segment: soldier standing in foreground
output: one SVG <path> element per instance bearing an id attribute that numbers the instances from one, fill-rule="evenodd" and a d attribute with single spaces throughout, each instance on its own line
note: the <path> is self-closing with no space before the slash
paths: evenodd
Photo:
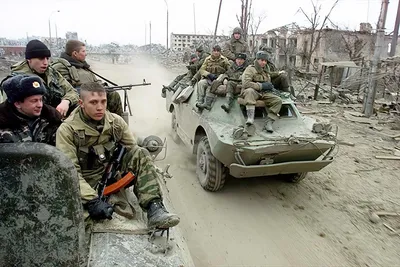
<path id="1" fill-rule="evenodd" d="M 94 82 L 81 85 L 79 107 L 62 123 L 57 132 L 56 147 L 70 158 L 78 171 L 82 201 L 91 218 L 95 220 L 110 218 L 113 212 L 112 205 L 100 198 L 94 188 L 102 178 L 105 171 L 105 162 L 110 160 L 112 150 L 119 144 L 125 146 L 128 150 L 122 159 L 121 173 L 132 171 L 136 177 L 134 187 L 134 192 L 138 199 L 140 207 L 147 212 L 148 227 L 152 229 L 176 227 L 180 220 L 178 216 L 168 213 L 162 202 L 161 190 L 157 180 L 157 173 L 152 161 L 137 144 L 128 126 L 121 117 L 106 110 L 107 102 L 105 89 L 99 84 Z"/>

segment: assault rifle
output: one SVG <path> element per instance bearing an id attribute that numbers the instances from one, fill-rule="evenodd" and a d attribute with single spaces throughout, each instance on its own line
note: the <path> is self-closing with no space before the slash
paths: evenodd
<path id="1" fill-rule="evenodd" d="M 126 147 L 121 144 L 117 144 L 117 147 L 116 147 L 103 175 L 103 176 L 98 185 L 97 189 L 99 198 L 104 198 L 112 194 L 117 192 L 121 189 L 126 187 L 136 178 L 132 172 L 128 172 L 125 176 L 118 180 L 116 180 L 116 176 L 121 166 L 122 159 L 126 152 Z"/>

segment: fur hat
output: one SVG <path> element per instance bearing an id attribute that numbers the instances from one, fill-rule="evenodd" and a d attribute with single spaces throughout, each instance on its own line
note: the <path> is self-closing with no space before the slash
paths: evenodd
<path id="1" fill-rule="evenodd" d="M 22 101 L 26 98 L 30 96 L 37 95 L 43 95 L 47 92 L 40 78 L 36 76 L 22 75 L 16 75 L 6 80 L 3 84 L 3 89 L 7 96 L 7 101 L 11 103 L 16 103 L 14 102 Z"/>

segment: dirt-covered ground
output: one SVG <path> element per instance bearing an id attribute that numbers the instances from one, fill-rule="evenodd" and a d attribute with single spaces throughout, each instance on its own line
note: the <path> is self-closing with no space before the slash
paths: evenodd
<path id="1" fill-rule="evenodd" d="M 347 144 L 338 146 L 334 162 L 320 172 L 311 174 L 299 184 L 285 183 L 277 178 L 229 179 L 222 191 L 214 193 L 204 191 L 198 183 L 195 173 L 195 157 L 182 145 L 175 145 L 170 136 L 170 116 L 165 107 L 165 100 L 160 96 L 162 84 L 168 84 L 177 74 L 144 56 L 135 58 L 128 66 L 92 61 L 94 70 L 120 84 L 141 83 L 144 77 L 151 86 L 133 88 L 129 93 L 133 115 L 130 119 L 131 129 L 139 135 L 155 134 L 168 140 L 167 158 L 157 163 L 161 166 L 171 164 L 170 172 L 175 177 L 167 182 L 173 204 L 181 219 L 180 227 L 185 237 L 196 266 L 400 266 L 400 237 L 390 230 L 400 231 L 400 216 L 382 216 L 374 224 L 370 219 L 370 212 L 400 212 L 400 160 L 376 160 L 375 156 L 399 156 L 400 143 L 392 137 L 400 133 L 397 127 L 396 117 L 380 114 L 371 120 L 358 117 L 359 106 L 355 105 L 345 107 L 314 103 L 299 104 L 299 109 L 311 117 L 329 119 L 339 126 L 339 140 Z"/>
<path id="2" fill-rule="evenodd" d="M 180 226 L 186 239 L 196 266 L 400 266 L 400 236 L 393 233 L 384 224 L 400 232 L 400 216 L 381 216 L 377 223 L 370 222 L 370 213 L 374 211 L 400 212 L 400 161 L 375 159 L 378 155 L 396 156 L 400 145 L 392 136 L 400 132 L 395 130 L 395 118 L 380 113 L 379 120 L 365 123 L 353 122 L 359 109 L 357 105 L 345 107 L 322 104 L 298 105 L 302 111 L 316 118 L 329 119 L 339 126 L 339 140 L 350 144 L 338 146 L 335 161 L 321 172 L 309 174 L 308 178 L 298 184 L 288 184 L 276 178 L 229 179 L 222 192 L 212 193 L 204 191 L 198 183 L 195 173 L 195 158 L 185 146 L 175 144 L 170 137 L 170 115 L 165 108 L 165 101 L 160 95 L 162 84 L 168 84 L 176 74 L 144 57 L 135 59 L 132 65 L 114 65 L 95 62 L 94 69 L 120 83 L 135 83 L 145 79 L 153 85 L 134 89 L 130 93 L 133 116 L 130 120 L 131 128 L 140 134 L 155 134 L 168 139 L 167 158 L 159 165 L 172 164 L 170 171 L 174 176 L 168 183 L 172 201 L 182 220 Z"/>

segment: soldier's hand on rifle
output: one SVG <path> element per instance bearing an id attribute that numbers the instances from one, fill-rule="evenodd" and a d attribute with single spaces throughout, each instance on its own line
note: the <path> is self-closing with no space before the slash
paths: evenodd
<path id="1" fill-rule="evenodd" d="M 84 205 L 87 209 L 91 218 L 95 220 L 110 219 L 112 219 L 112 215 L 114 211 L 112 206 L 108 203 L 98 198 L 96 198 L 89 201 Z"/>
<path id="2" fill-rule="evenodd" d="M 195 80 L 197 79 L 193 79 L 190 81 L 190 85 L 193 86 L 195 85 L 197 81 Z"/>
<path id="3" fill-rule="evenodd" d="M 277 73 L 279 74 L 286 74 L 286 71 L 282 70 Z"/>
<path id="4" fill-rule="evenodd" d="M 270 82 L 265 82 L 261 83 L 261 91 L 264 92 L 272 91 L 274 88 L 273 84 Z"/>
<path id="5" fill-rule="evenodd" d="M 69 100 L 62 100 L 60 104 L 56 107 L 57 111 L 64 117 L 65 117 L 69 109 L 69 104 L 70 104 Z"/>

